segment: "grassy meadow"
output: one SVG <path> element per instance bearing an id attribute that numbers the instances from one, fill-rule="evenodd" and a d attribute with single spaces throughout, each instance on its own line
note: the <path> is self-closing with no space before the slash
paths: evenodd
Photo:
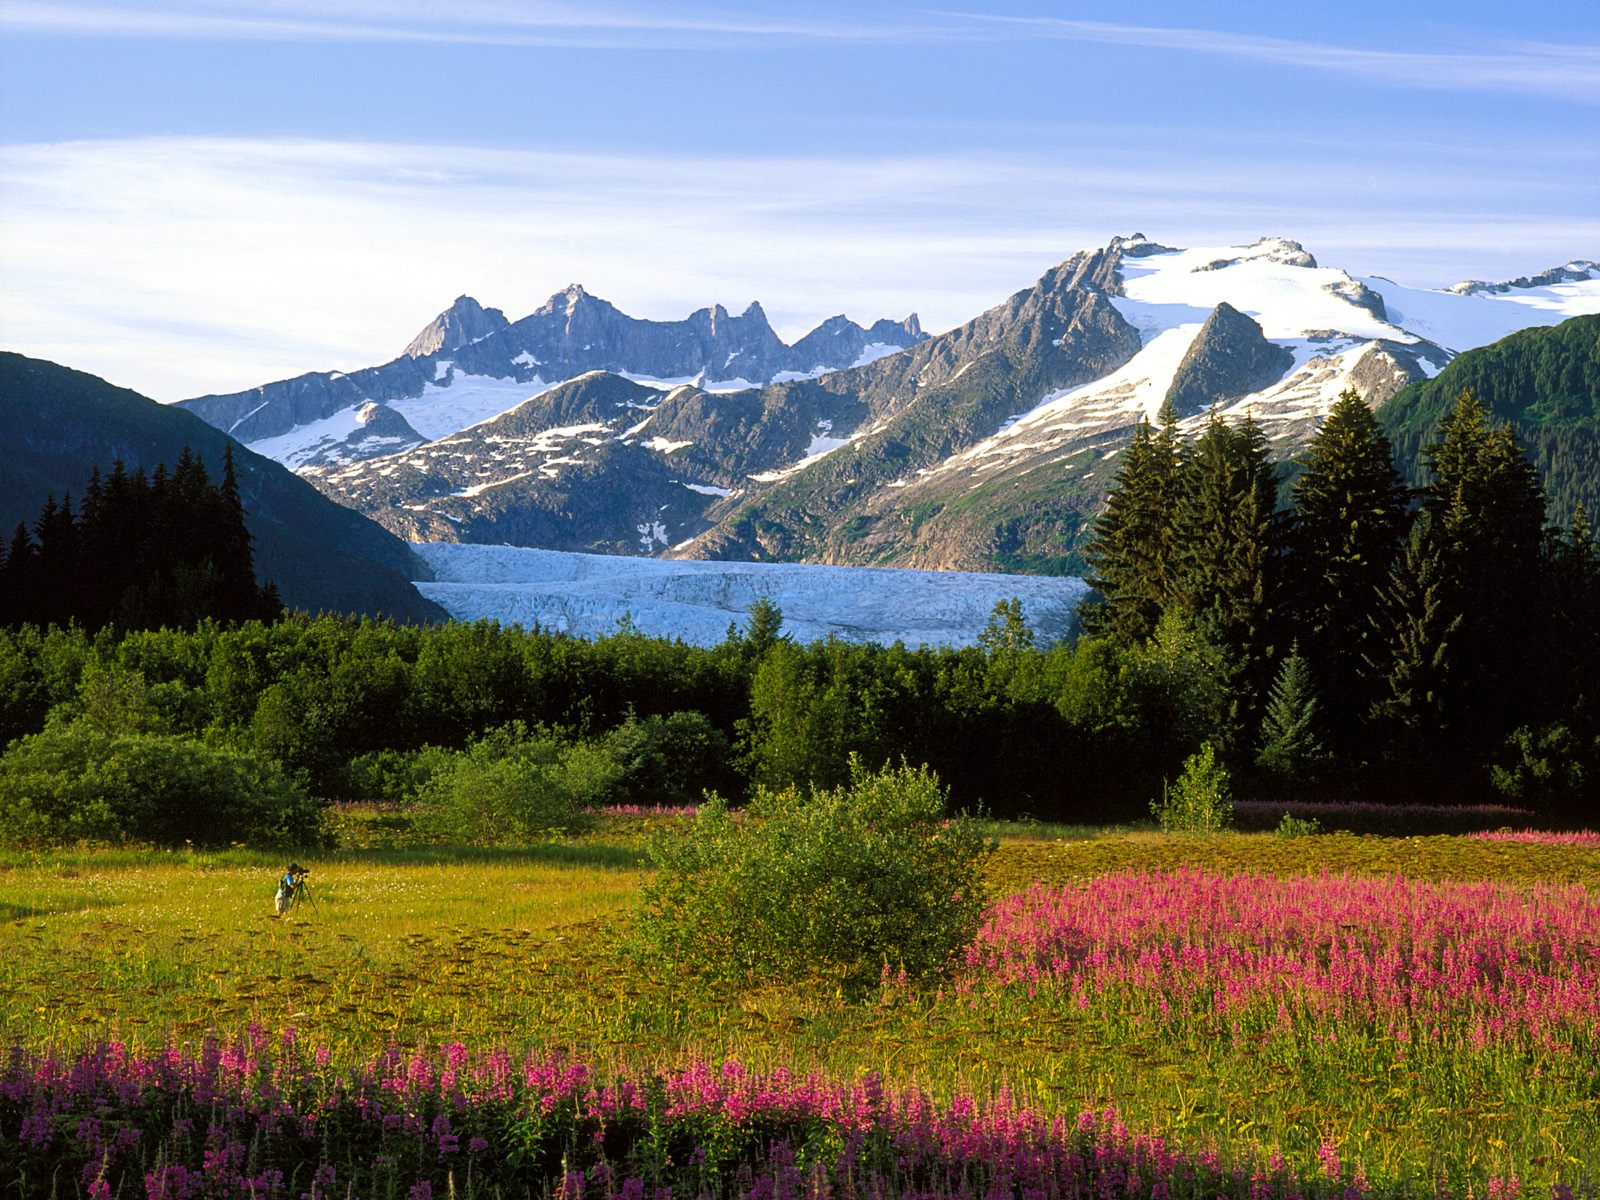
<path id="1" fill-rule="evenodd" d="M 563 1055 L 613 1079 L 736 1060 L 747 1071 L 809 1073 L 846 1085 L 876 1073 L 888 1087 L 920 1089 L 940 1103 L 965 1096 L 1067 1117 L 1113 1110 L 1131 1131 L 1227 1164 L 1278 1163 L 1300 1181 L 1354 1180 L 1375 1195 L 1540 1195 L 1600 1181 L 1600 1030 L 1582 993 L 1600 965 L 1591 914 L 1600 891 L 1600 845 L 1468 838 L 1232 835 L 1209 837 L 1008 827 L 989 868 L 994 894 L 1024 907 L 1099 896 L 1098 888 L 1175 887 L 1218 897 L 1233 883 L 1293 911 L 1288 958 L 1236 929 L 1197 930 L 1225 897 L 1089 943 L 1061 947 L 1035 914 L 1016 916 L 1016 936 L 997 924 L 955 977 L 930 992 L 888 980 L 864 996 L 825 985 L 716 984 L 661 967 L 631 939 L 637 892 L 647 875 L 640 818 L 613 817 L 589 835 L 516 851 L 380 845 L 323 853 L 310 862 L 313 903 L 278 921 L 270 903 L 281 861 L 255 852 L 80 851 L 0 856 L 0 1044 L 63 1055 L 111 1041 L 151 1050 L 237 1036 L 252 1025 L 321 1049 L 320 1059 L 356 1067 L 395 1046 Z M 1511 924 L 1506 961 L 1478 961 L 1474 981 L 1456 988 L 1448 934 L 1414 931 L 1490 909 Z M 1403 914 L 1401 942 L 1368 945 L 1352 889 Z M 1402 951 L 1417 988 L 1400 1001 L 1361 982 Z M 354 815 L 345 842 L 396 841 L 384 817 Z M 1442 956 L 1425 982 L 1418 944 L 1429 937 Z"/>

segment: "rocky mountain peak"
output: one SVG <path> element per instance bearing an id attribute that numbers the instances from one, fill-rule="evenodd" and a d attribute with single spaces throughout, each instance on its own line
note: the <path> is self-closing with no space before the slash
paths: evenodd
<path id="1" fill-rule="evenodd" d="M 1217 404 L 1223 404 L 1264 389 L 1281 378 L 1294 362 L 1293 352 L 1268 340 L 1256 321 L 1224 301 L 1218 304 L 1202 326 L 1175 373 L 1166 397 L 1180 416 L 1187 416 Z"/>
<path id="2" fill-rule="evenodd" d="M 462 295 L 418 334 L 403 352 L 406 357 L 417 358 L 443 351 L 450 351 L 477 341 L 507 327 L 510 323 L 500 309 L 484 309 L 472 296 Z"/>
<path id="3" fill-rule="evenodd" d="M 892 344 L 902 344 L 909 345 L 927 339 L 928 335 L 923 330 L 917 313 L 913 312 L 901 321 L 895 322 L 886 318 L 875 322 L 867 332 L 871 341 Z"/>

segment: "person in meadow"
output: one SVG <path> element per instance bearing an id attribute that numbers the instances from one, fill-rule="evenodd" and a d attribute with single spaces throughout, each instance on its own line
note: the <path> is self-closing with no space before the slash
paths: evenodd
<path id="1" fill-rule="evenodd" d="M 300 887 L 304 881 L 305 869 L 298 864 L 291 862 L 284 875 L 280 879 L 274 902 L 276 914 L 281 918 L 288 912 Z"/>

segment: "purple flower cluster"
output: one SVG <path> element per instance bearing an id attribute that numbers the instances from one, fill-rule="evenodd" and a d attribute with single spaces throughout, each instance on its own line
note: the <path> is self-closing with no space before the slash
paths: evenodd
<path id="1" fill-rule="evenodd" d="M 1500 830 L 1475 833 L 1471 836 L 1480 840 L 1549 845 L 1579 846 L 1600 849 L 1600 833 L 1588 831 L 1570 832 L 1555 832 L 1527 829 L 1518 831 Z"/>
<path id="2" fill-rule="evenodd" d="M 1289 878 L 1183 870 L 1172 873 L 1106 875 L 1066 889 L 1036 887 L 998 902 L 968 956 L 969 977 L 1031 988 L 1056 987 L 1081 1000 L 1111 990 L 1160 998 L 1162 1015 L 1210 1023 L 1219 1032 L 1250 1012 L 1279 1024 L 1374 1029 L 1396 1038 L 1459 1038 L 1477 1045 L 1512 1042 L 1559 1053 L 1593 1053 L 1600 1044 L 1600 897 L 1582 887 L 1531 887 L 1329 875 Z"/>
<path id="3" fill-rule="evenodd" d="M 504 1051 L 474 1054 L 455 1044 L 430 1053 L 393 1048 L 358 1071 L 331 1071 L 324 1055 L 304 1053 L 291 1032 L 272 1039 L 255 1027 L 238 1041 L 141 1054 L 115 1042 L 66 1060 L 12 1050 L 0 1074 L 0 1189 L 12 1195 L 70 1177 L 81 1195 L 169 1200 L 269 1198 L 560 1196 L 569 1200 L 663 1200 L 675 1196 L 781 1200 L 821 1195 L 924 1198 L 1168 1197 L 1361 1197 L 1371 1194 L 1359 1172 L 1345 1173 L 1331 1144 L 1317 1166 L 1298 1176 L 1280 1156 L 1228 1160 L 1216 1152 L 1184 1153 L 1129 1129 L 1113 1111 L 1049 1118 L 1001 1097 L 985 1105 L 963 1097 L 942 1105 L 918 1090 L 893 1090 L 871 1075 L 846 1086 L 782 1072 L 757 1076 L 733 1061 L 635 1080 L 601 1080 L 585 1065 L 557 1058 L 514 1059 Z M 1515 1179 L 1495 1181 L 1498 1194 L 1515 1194 Z"/>

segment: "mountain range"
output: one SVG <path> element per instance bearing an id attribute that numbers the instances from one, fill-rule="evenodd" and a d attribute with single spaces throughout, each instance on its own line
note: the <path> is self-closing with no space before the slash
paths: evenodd
<path id="1" fill-rule="evenodd" d="M 401 452 L 498 414 L 560 382 L 598 369 L 664 387 L 692 382 L 714 393 L 821 375 L 925 340 L 915 313 L 898 323 L 882 319 L 866 329 L 843 316 L 832 317 L 790 346 L 777 337 L 758 302 L 733 317 L 721 304 L 701 309 L 681 321 L 660 322 L 633 318 L 575 284 L 556 294 L 536 311 L 513 324 L 502 312 L 463 295 L 422 330 L 399 357 L 383 365 L 359 371 L 311 373 L 235 394 L 202 396 L 179 404 L 268 456 L 295 468 L 346 463 Z"/>
<path id="2" fill-rule="evenodd" d="M 1284 456 L 1303 444 L 1340 390 L 1354 386 L 1373 406 L 1438 375 L 1463 351 L 1600 307 L 1600 264 L 1584 259 L 1519 279 L 1425 290 L 1321 265 L 1300 243 L 1273 236 L 1245 245 L 1180 249 L 1136 235 L 1073 255 L 1026 288 L 959 327 L 930 338 L 913 318 L 866 328 L 836 317 L 790 347 L 776 337 L 757 305 L 734 318 L 718 305 L 678 322 L 640 321 L 573 286 L 518 323 L 464 296 L 425 328 L 396 361 L 358 373 L 306 375 L 236 395 L 183 401 L 183 406 L 297 470 L 323 492 L 413 542 L 466 542 L 635 555 L 1059 573 L 1079 568 L 1076 550 L 1136 422 L 1170 403 L 1192 427 L 1210 411 L 1255 417 Z"/>

